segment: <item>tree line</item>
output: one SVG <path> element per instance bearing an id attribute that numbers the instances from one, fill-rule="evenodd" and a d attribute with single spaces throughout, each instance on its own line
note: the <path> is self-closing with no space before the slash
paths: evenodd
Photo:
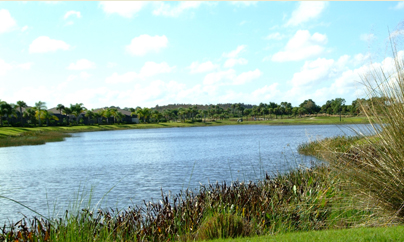
<path id="1" fill-rule="evenodd" d="M 327 101 L 324 105 L 319 106 L 311 99 L 306 100 L 299 105 L 294 107 L 288 102 L 282 102 L 278 104 L 274 102 L 264 103 L 257 105 L 253 105 L 241 103 L 209 105 L 173 104 L 152 108 L 142 107 L 131 108 L 125 107 L 123 110 L 130 112 L 130 116 L 138 117 L 140 121 L 144 123 L 165 122 L 178 122 L 195 121 L 204 122 L 208 119 L 213 120 L 235 118 L 250 120 L 264 119 L 301 117 L 304 115 L 315 115 L 319 114 L 336 115 L 358 115 L 360 112 L 359 104 L 370 101 L 365 99 L 357 99 L 347 106 L 344 98 L 336 98 Z M 89 110 L 82 103 L 70 104 L 70 106 L 66 106 L 62 104 L 58 104 L 55 109 L 59 111 L 59 118 L 55 114 L 48 111 L 45 102 L 37 101 L 33 107 L 29 107 L 24 101 L 19 101 L 15 104 L 0 100 L 0 125 L 2 126 L 5 121 L 7 125 L 20 126 L 24 126 L 28 125 L 33 126 L 40 125 L 75 125 L 84 124 L 83 120 L 87 119 L 88 123 L 104 123 L 109 124 L 110 120 L 114 123 L 125 123 L 124 119 L 125 115 L 114 106 L 101 108 L 97 111 L 93 109 Z M 10 122 L 10 117 L 20 121 L 18 122 Z"/>

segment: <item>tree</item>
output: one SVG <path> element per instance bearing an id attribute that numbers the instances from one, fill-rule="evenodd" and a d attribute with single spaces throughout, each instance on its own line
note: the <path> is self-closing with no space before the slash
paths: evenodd
<path id="1" fill-rule="evenodd" d="M 19 100 L 21 101 L 17 101 L 17 103 L 16 107 L 19 108 L 19 112 L 20 120 L 21 125 L 24 126 L 23 121 L 23 115 L 22 108 L 26 108 L 27 106 L 27 104 L 23 101 Z"/>
<path id="2" fill-rule="evenodd" d="M 0 99 L 0 125 L 3 126 L 3 120 L 2 122 L 3 116 L 7 115 L 5 116 L 8 116 L 10 114 L 11 110 L 11 105 L 4 101 L 1 101 Z"/>
<path id="3" fill-rule="evenodd" d="M 246 109 L 244 112 L 247 117 L 247 122 L 248 120 L 248 116 L 251 114 L 252 110 L 250 109 Z"/>
<path id="4" fill-rule="evenodd" d="M 54 115 L 50 113 L 46 110 L 42 110 L 41 113 L 42 111 L 42 119 L 45 119 L 46 121 L 47 126 L 49 126 L 49 120 L 54 120 L 58 121 L 59 119 Z"/>
<path id="5" fill-rule="evenodd" d="M 62 110 L 66 107 L 62 104 L 59 104 L 56 106 L 56 110 L 59 110 L 60 114 L 60 121 L 59 119 L 61 125 L 62 119 Z"/>
<path id="6" fill-rule="evenodd" d="M 36 125 L 36 112 L 35 108 L 29 108 L 25 110 L 23 114 L 24 118 L 26 118 L 30 120 L 30 121 L 34 123 L 35 127 Z"/>
<path id="7" fill-rule="evenodd" d="M 38 116 L 39 126 L 41 126 L 41 111 L 45 109 L 47 109 L 46 104 L 45 102 L 39 101 L 36 104 L 35 102 L 35 107 L 38 113 Z"/>
<path id="8" fill-rule="evenodd" d="M 85 117 L 89 118 L 88 119 L 89 125 L 90 123 L 90 121 L 96 116 L 94 111 L 93 109 L 91 110 L 87 110 L 85 114 Z"/>
<path id="9" fill-rule="evenodd" d="M 83 105 L 83 103 L 77 103 L 74 105 L 70 104 L 70 108 L 72 111 L 72 116 L 73 114 L 76 118 L 76 122 L 77 126 L 79 124 L 80 114 L 84 112 L 86 109 Z"/>
<path id="10" fill-rule="evenodd" d="M 340 122 L 341 120 L 341 113 L 342 109 L 345 104 L 345 99 L 341 98 L 336 98 L 336 99 L 332 101 L 331 106 L 334 113 L 334 114 L 338 114 L 339 112 L 340 118 Z"/>
<path id="11" fill-rule="evenodd" d="M 317 105 L 316 104 L 312 99 L 307 99 L 309 100 L 306 100 L 298 106 L 301 107 L 305 108 L 307 113 L 312 114 L 318 113 L 320 111 L 320 107 Z"/>
<path id="12" fill-rule="evenodd" d="M 71 108 L 65 107 L 63 109 L 63 113 L 66 115 L 67 119 L 67 124 L 70 125 L 70 116 L 72 113 L 73 112 Z"/>

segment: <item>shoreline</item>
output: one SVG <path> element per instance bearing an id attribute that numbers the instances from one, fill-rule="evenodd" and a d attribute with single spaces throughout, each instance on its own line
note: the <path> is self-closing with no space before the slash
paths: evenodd
<path id="1" fill-rule="evenodd" d="M 276 126 L 283 125 L 330 125 L 353 124 L 364 124 L 368 123 L 366 117 L 353 117 L 343 118 L 341 123 L 338 117 L 308 117 L 306 118 L 300 118 L 274 119 L 262 121 L 244 121 L 241 123 L 231 120 L 222 120 L 206 122 L 164 123 L 138 124 L 121 124 L 77 126 L 55 126 L 33 127 L 0 127 L 0 147 L 6 147 L 30 145 L 40 145 L 49 142 L 58 142 L 63 141 L 67 137 L 71 137 L 71 133 L 101 131 L 118 130 L 141 129 L 171 128 L 194 127 L 226 126 L 227 125 L 272 125 Z"/>

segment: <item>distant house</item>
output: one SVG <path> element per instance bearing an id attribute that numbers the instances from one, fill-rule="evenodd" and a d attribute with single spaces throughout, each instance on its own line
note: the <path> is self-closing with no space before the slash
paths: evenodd
<path id="1" fill-rule="evenodd" d="M 139 122 L 138 116 L 136 115 L 131 115 L 131 112 L 129 111 L 118 108 L 117 109 L 118 111 L 124 115 L 122 122 L 129 123 L 134 123 L 138 124 Z M 112 116 L 110 117 L 109 117 L 107 121 L 108 123 L 112 123 L 114 122 L 114 118 Z M 94 109 L 93 112 L 96 113 L 100 112 L 101 111 L 105 109 L 103 108 L 97 108 L 99 109 Z M 81 115 L 85 116 L 85 112 Z M 87 119 L 86 117 L 85 119 Z M 103 119 L 105 119 L 104 117 Z"/>

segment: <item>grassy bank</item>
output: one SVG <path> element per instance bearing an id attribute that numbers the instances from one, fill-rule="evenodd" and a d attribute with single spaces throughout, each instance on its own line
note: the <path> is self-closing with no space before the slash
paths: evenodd
<path id="1" fill-rule="evenodd" d="M 270 242 L 274 241 L 283 242 L 299 242 L 316 241 L 339 242 L 371 242 L 382 241 L 380 242 L 389 241 L 404 241 L 404 226 L 399 226 L 386 227 L 368 228 L 359 228 L 335 230 L 312 231 L 308 232 L 291 233 L 276 235 L 277 236 L 269 235 L 257 237 L 246 238 L 228 239 L 222 239 L 214 240 L 214 242 Z"/>
<path id="2" fill-rule="evenodd" d="M 26 128 L 20 127 L 0 127 L 0 147 L 30 145 L 39 145 L 47 142 L 60 141 L 64 140 L 65 137 L 70 137 L 69 133 L 79 132 L 102 131 L 111 130 L 134 129 L 166 128 L 185 127 L 202 127 L 211 126 L 234 125 L 251 125 L 255 124 L 268 125 L 305 125 L 328 124 L 354 124 L 365 123 L 368 121 L 363 117 L 355 117 L 343 118 L 340 123 L 339 117 L 307 117 L 309 118 L 277 119 L 261 121 L 245 121 L 239 124 L 236 119 L 232 120 L 221 120 L 205 122 L 178 122 L 142 124 L 128 124 L 106 125 L 76 126 L 58 127 L 60 126 Z"/>
<path id="3" fill-rule="evenodd" d="M 394 224 L 395 221 L 387 221 L 378 210 L 367 203 L 366 207 L 352 199 L 351 191 L 341 189 L 341 182 L 334 172 L 326 167 L 321 166 L 310 169 L 299 169 L 272 178 L 265 176 L 258 183 L 242 182 L 202 185 L 199 190 L 191 191 L 187 190 L 170 197 L 163 194 L 158 203 L 147 202 L 142 206 L 119 210 L 82 207 L 68 210 L 64 215 L 47 220 L 38 218 L 24 219 L 16 223 L 12 223 L 1 230 L 0 240 L 41 241 L 159 241 L 178 240 L 182 241 L 197 240 L 205 240 L 229 237 L 241 237 L 263 235 L 275 235 L 293 232 L 357 227 L 366 224 Z"/>

